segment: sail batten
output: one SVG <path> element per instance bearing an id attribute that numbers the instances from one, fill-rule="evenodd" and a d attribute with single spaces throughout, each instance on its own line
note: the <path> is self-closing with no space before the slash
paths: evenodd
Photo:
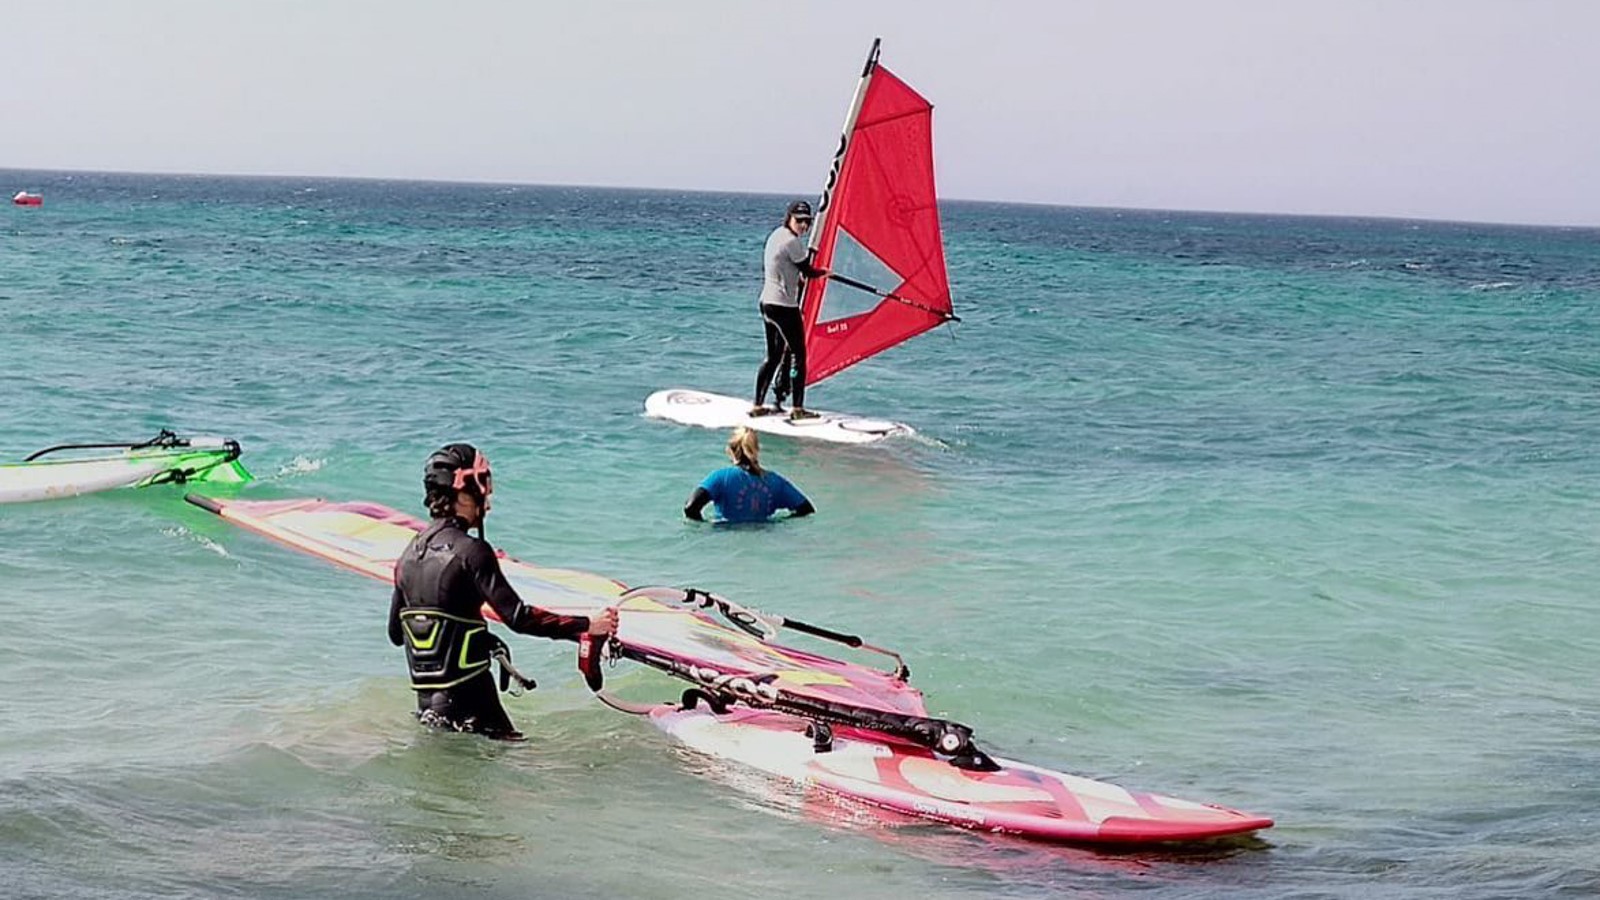
<path id="1" fill-rule="evenodd" d="M 953 318 L 933 169 L 931 103 L 877 61 L 878 46 L 875 42 L 852 106 L 811 239 L 814 263 L 843 277 L 808 281 L 802 303 L 808 355 L 807 381 L 813 384 Z"/>

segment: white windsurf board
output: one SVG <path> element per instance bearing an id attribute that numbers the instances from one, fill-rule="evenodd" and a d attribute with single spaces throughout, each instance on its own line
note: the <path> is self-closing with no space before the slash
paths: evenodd
<path id="1" fill-rule="evenodd" d="M 683 424 L 715 429 L 731 429 L 738 426 L 746 426 L 761 433 L 850 444 L 872 443 L 890 437 L 911 435 L 915 433 L 910 426 L 892 421 L 817 410 L 818 417 L 793 421 L 784 413 L 750 417 L 751 400 L 687 389 L 668 389 L 653 393 L 645 401 L 646 415 Z"/>

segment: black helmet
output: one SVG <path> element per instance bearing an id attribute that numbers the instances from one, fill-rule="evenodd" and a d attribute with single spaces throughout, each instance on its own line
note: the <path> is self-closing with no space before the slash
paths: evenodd
<path id="1" fill-rule="evenodd" d="M 431 455 L 426 462 L 423 483 L 426 494 L 452 494 L 456 491 L 464 490 L 481 500 L 492 490 L 492 478 L 488 458 L 469 443 L 452 443 L 443 447 Z"/>

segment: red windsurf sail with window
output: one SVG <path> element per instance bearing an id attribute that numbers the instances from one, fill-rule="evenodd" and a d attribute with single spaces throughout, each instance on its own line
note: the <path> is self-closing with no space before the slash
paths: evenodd
<path id="1" fill-rule="evenodd" d="M 936 196 L 932 147 L 932 105 L 918 93 L 878 62 L 879 44 L 875 40 L 848 116 L 810 240 L 814 265 L 831 270 L 833 277 L 809 281 L 802 300 L 807 352 L 807 382 L 812 384 L 954 318 Z"/>

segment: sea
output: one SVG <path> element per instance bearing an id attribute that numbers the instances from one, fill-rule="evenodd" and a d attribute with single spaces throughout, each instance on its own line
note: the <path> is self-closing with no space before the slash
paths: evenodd
<path id="1" fill-rule="evenodd" d="M 681 505 L 723 457 L 726 434 L 645 418 L 644 397 L 669 386 L 746 395 L 763 352 L 757 305 L 761 246 L 792 197 L 528 185 L 0 171 L 0 188 L 41 192 L 43 206 L 0 208 L 0 460 L 66 442 L 141 441 L 162 430 L 237 438 L 256 479 L 235 496 L 374 501 L 420 514 L 422 461 L 443 442 L 469 440 L 491 457 L 497 489 L 486 535 L 512 556 L 642 584 L 697 586 L 762 609 L 856 633 L 903 654 L 933 713 L 971 725 L 992 754 L 1274 818 L 1257 836 L 1154 851 L 1055 846 L 887 817 L 683 748 L 648 723 L 597 704 L 576 674 L 571 644 L 512 635 L 519 664 L 540 686 L 506 705 L 531 740 L 514 746 L 419 727 L 400 652 L 386 638 L 387 587 L 274 544 L 184 503 L 176 485 L 0 508 L 0 897 L 949 898 L 1551 898 L 1600 896 L 1600 229 L 948 202 L 941 205 L 958 322 L 939 328 L 813 386 L 808 405 L 909 423 L 918 436 L 858 448 L 765 438 L 762 460 L 810 495 L 816 516 L 740 529 L 686 522 Z M 680 689 L 660 675 L 618 668 L 612 679 L 637 696 L 666 700 Z"/>

